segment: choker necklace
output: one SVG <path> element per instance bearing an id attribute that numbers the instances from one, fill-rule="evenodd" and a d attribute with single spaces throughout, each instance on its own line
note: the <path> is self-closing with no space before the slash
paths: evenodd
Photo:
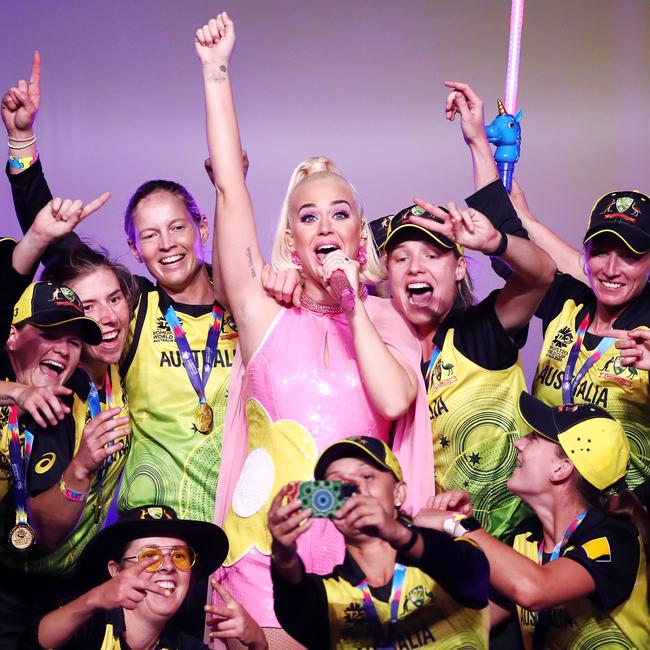
<path id="1" fill-rule="evenodd" d="M 323 304 L 315 301 L 303 293 L 300 300 L 301 304 L 301 308 L 320 315 L 337 315 L 343 313 L 343 307 L 339 304 Z M 365 285 L 361 285 L 358 294 L 359 298 L 364 302 L 367 297 L 368 293 Z"/>

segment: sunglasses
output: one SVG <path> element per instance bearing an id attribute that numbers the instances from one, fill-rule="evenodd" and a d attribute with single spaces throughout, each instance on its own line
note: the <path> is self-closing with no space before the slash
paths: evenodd
<path id="1" fill-rule="evenodd" d="M 154 562 L 143 571 L 151 573 L 158 571 L 163 565 L 165 556 L 169 556 L 172 562 L 177 569 L 181 571 L 189 571 L 196 561 L 197 555 L 195 551 L 189 546 L 184 545 L 182 546 L 148 546 L 141 548 L 136 556 L 123 557 L 124 560 L 136 560 L 139 562 Z"/>

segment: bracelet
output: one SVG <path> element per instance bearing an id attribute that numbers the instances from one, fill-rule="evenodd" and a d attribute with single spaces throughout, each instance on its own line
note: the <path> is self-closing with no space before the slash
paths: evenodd
<path id="1" fill-rule="evenodd" d="M 25 149 L 31 146 L 35 143 L 36 139 L 36 136 L 33 136 L 31 139 L 23 141 L 22 140 L 23 144 L 19 145 L 12 145 L 10 140 L 9 142 L 8 140 L 8 147 L 11 149 L 16 150 L 20 150 Z"/>
<path id="2" fill-rule="evenodd" d="M 20 157 L 9 156 L 8 160 L 8 164 L 10 168 L 17 169 L 26 169 L 30 167 L 36 163 L 39 157 L 36 151 L 34 156 Z"/>
<path id="3" fill-rule="evenodd" d="M 501 239 L 499 244 L 496 249 L 491 252 L 485 254 L 491 257 L 500 257 L 506 251 L 508 244 L 508 237 L 506 233 L 501 231 Z"/>
<path id="4" fill-rule="evenodd" d="M 90 491 L 82 492 L 78 492 L 73 490 L 67 486 L 62 476 L 59 483 L 59 488 L 65 498 L 70 501 L 75 502 L 85 502 L 88 498 Z"/>
<path id="5" fill-rule="evenodd" d="M 31 141 L 31 140 L 35 139 L 35 134 L 33 134 L 27 138 L 20 139 L 18 138 L 14 138 L 10 136 L 8 136 L 8 140 L 10 141 L 22 143 L 23 142 Z"/>
<path id="6" fill-rule="evenodd" d="M 290 561 L 285 562 L 280 561 L 275 554 L 271 553 L 271 558 L 275 565 L 280 569 L 287 569 L 292 567 L 299 563 L 300 559 L 298 553 L 294 551 L 293 555 Z"/>
<path id="7" fill-rule="evenodd" d="M 412 522 L 400 516 L 398 520 L 407 530 L 409 530 L 411 535 L 409 539 L 404 544 L 398 545 L 393 545 L 393 548 L 399 552 L 397 553 L 406 553 L 411 550 L 417 541 L 418 536 L 419 532 L 418 528 L 414 526 Z"/>

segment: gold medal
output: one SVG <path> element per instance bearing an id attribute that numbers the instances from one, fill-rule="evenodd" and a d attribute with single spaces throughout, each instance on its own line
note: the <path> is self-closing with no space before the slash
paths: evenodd
<path id="1" fill-rule="evenodd" d="M 213 425 L 213 411 L 210 405 L 204 402 L 199 404 L 195 412 L 195 426 L 196 430 L 203 434 L 207 434 L 211 432 Z"/>
<path id="2" fill-rule="evenodd" d="M 28 523 L 19 523 L 10 531 L 9 540 L 14 548 L 21 551 L 26 550 L 34 544 L 36 536 L 33 528 Z"/>

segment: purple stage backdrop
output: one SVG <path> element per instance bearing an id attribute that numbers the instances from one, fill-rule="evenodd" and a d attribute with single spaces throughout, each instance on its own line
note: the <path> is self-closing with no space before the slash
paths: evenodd
<path id="1" fill-rule="evenodd" d="M 108 205 L 80 228 L 80 233 L 104 245 L 136 271 L 144 272 L 129 255 L 122 228 L 122 214 L 129 196 L 138 184 L 149 178 L 172 178 L 188 186 L 207 215 L 212 213 L 215 197 L 201 166 L 206 153 L 201 80 L 193 46 L 193 30 L 223 8 L 236 20 L 238 40 L 233 69 L 242 137 L 252 163 L 249 178 L 264 250 L 269 251 L 274 225 L 291 169 L 303 158 L 322 153 L 331 156 L 360 191 L 368 218 L 383 216 L 409 204 L 414 194 L 439 202 L 460 201 L 473 189 L 470 161 L 457 125 L 443 120 L 444 79 L 468 80 L 486 101 L 488 120 L 496 113 L 496 98 L 503 95 L 510 8 L 509 0 L 399 1 L 366 0 L 209 2 L 205 0 L 111 0 L 30 0 L 3 3 L 0 86 L 4 90 L 29 73 L 32 49 L 39 48 L 43 59 L 42 107 L 37 124 L 38 145 L 54 195 L 91 199 L 106 189 L 114 193 Z M 524 110 L 522 159 L 516 170 L 534 212 L 568 241 L 577 246 L 596 197 L 612 189 L 637 188 L 649 192 L 650 159 L 650 3 L 646 0 L 547 0 L 527 3 L 522 52 L 519 103 Z M 7 183 L 0 183 L 1 234 L 19 235 Z M 498 284 L 484 260 L 476 259 L 471 266 L 481 297 Z M 529 377 L 540 345 L 539 326 L 534 323 L 524 355 Z"/>

